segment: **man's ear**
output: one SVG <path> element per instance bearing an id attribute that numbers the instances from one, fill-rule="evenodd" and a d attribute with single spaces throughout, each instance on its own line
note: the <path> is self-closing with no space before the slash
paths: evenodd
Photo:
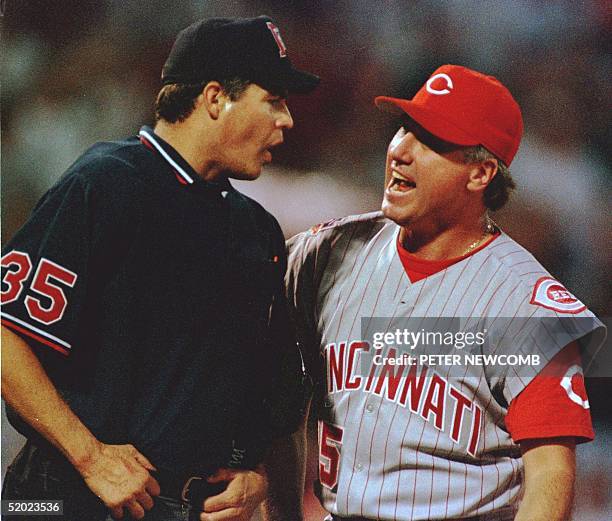
<path id="1" fill-rule="evenodd" d="M 220 83 L 216 81 L 210 81 L 205 86 L 196 101 L 196 107 L 199 105 L 203 105 L 212 119 L 217 120 L 223 107 L 227 101 L 227 97 Z"/>
<path id="2" fill-rule="evenodd" d="M 494 178 L 498 171 L 498 162 L 496 158 L 490 158 L 478 163 L 473 164 L 469 174 L 468 182 L 466 188 L 471 191 L 484 191 Z"/>

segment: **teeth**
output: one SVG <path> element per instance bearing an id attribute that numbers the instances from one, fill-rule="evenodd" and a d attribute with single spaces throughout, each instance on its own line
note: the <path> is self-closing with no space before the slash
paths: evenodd
<path id="1" fill-rule="evenodd" d="M 392 171 L 392 177 L 399 180 L 407 182 L 411 182 L 409 179 L 403 176 L 397 172 L 396 171 Z"/>
<path id="2" fill-rule="evenodd" d="M 391 171 L 393 181 L 391 186 L 397 191 L 403 192 L 411 189 L 416 188 L 416 183 L 410 180 L 394 170 Z"/>

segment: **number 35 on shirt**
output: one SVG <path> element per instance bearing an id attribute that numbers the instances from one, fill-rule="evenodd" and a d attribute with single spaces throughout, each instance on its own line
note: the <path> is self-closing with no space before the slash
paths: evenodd
<path id="1" fill-rule="evenodd" d="M 0 302 L 4 305 L 17 301 L 25 288 L 28 293 L 23 302 L 28 315 L 34 320 L 45 325 L 50 325 L 62 319 L 68 303 L 64 289 L 68 287 L 73 288 L 78 278 L 77 274 L 46 258 L 41 258 L 32 277 L 33 265 L 29 255 L 23 251 L 13 250 L 2 257 L 1 264 L 3 271 L 1 295 Z"/>
<path id="2" fill-rule="evenodd" d="M 318 425 L 319 435 L 319 479 L 321 484 L 332 490 L 335 489 L 338 482 L 338 478 L 340 459 L 340 454 L 344 430 L 340 427 L 320 420 Z"/>

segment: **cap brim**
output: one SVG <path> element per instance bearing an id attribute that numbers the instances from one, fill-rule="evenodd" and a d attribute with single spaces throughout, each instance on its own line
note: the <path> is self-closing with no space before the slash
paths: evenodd
<path id="1" fill-rule="evenodd" d="M 320 81 L 319 77 L 310 73 L 293 68 L 291 68 L 285 80 L 285 86 L 290 94 L 306 94 L 311 92 L 319 85 Z"/>
<path id="2" fill-rule="evenodd" d="M 286 64 L 288 65 L 280 70 L 275 70 L 272 68 L 252 72 L 250 76 L 251 81 L 270 91 L 285 91 L 289 94 L 305 94 L 311 92 L 318 86 L 320 79 L 318 76 L 296 69 L 290 64 Z"/>
<path id="3" fill-rule="evenodd" d="M 376 106 L 383 111 L 394 114 L 407 114 L 426 130 L 441 140 L 458 145 L 469 146 L 479 144 L 479 141 L 461 129 L 446 120 L 443 116 L 425 108 L 409 100 L 380 96 L 374 100 Z"/>

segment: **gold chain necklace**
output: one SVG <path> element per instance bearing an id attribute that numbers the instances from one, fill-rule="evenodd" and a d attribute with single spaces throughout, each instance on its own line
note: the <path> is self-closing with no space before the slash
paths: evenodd
<path id="1" fill-rule="evenodd" d="M 485 224 L 483 234 L 482 236 L 468 246 L 465 251 L 461 254 L 461 258 L 471 252 L 479 246 L 486 240 L 488 235 L 493 235 L 496 231 L 496 225 L 488 215 L 485 218 Z"/>

